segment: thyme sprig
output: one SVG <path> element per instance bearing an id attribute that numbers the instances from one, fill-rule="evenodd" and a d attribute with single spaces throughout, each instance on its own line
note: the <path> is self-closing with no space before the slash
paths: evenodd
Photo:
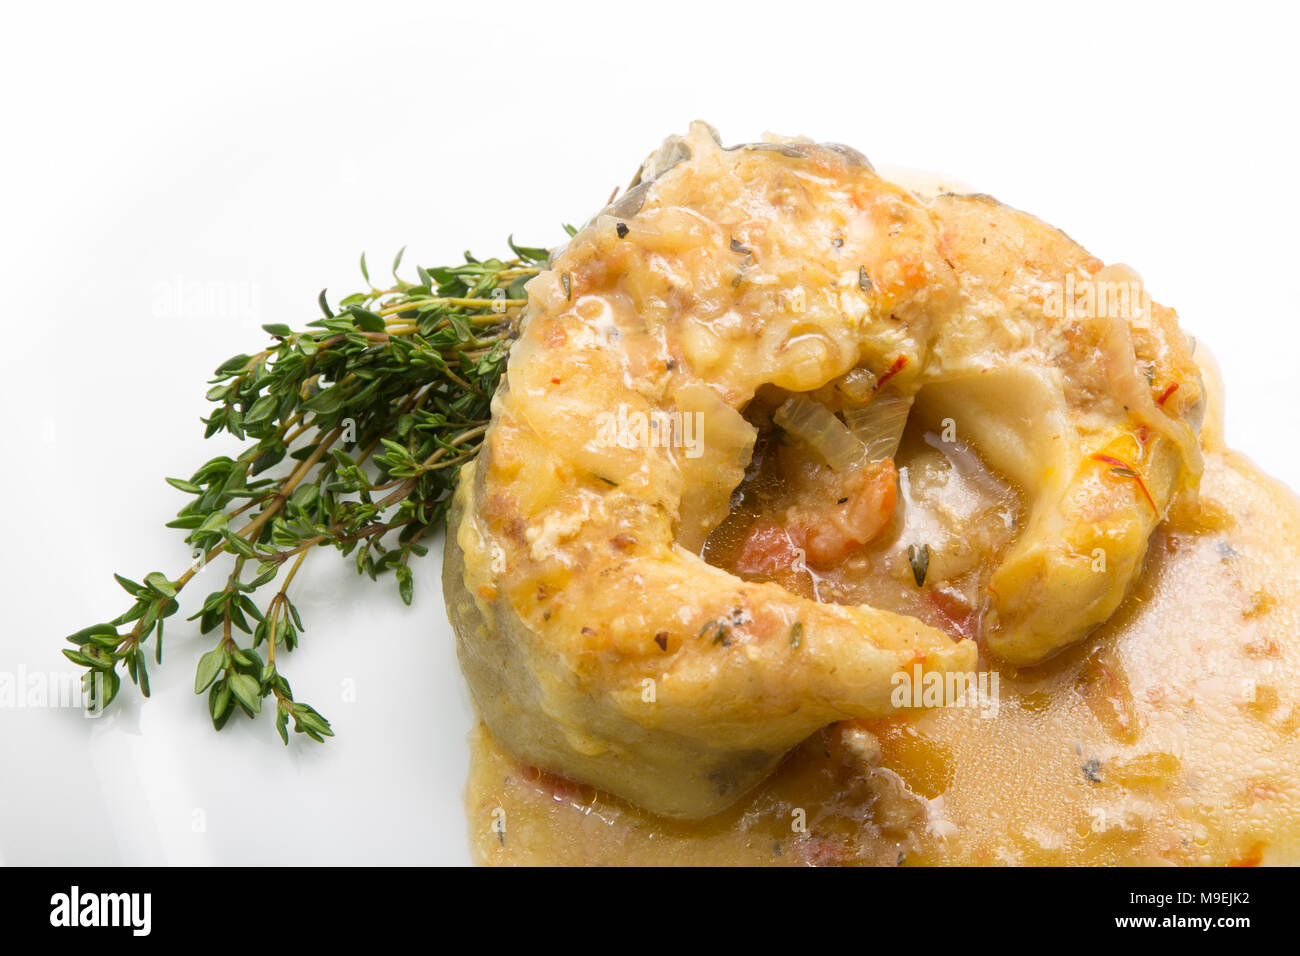
<path id="1" fill-rule="evenodd" d="M 155 570 L 138 581 L 114 575 L 134 601 L 121 616 L 70 635 L 66 657 L 88 669 L 82 680 L 89 707 L 103 708 L 117 696 L 122 683 L 119 664 L 145 697 L 150 696 L 146 644 L 153 638 L 155 663 L 162 664 L 164 622 L 179 611 L 178 595 L 214 560 L 228 555 L 233 565 L 222 586 L 208 594 L 193 617 L 203 635 L 219 632 L 219 641 L 197 661 L 195 693 L 207 693 L 210 719 L 219 730 L 238 709 L 252 717 L 273 699 L 276 730 L 287 745 L 289 727 L 317 741 L 333 735 L 329 721 L 295 696 L 277 661 L 277 649 L 293 651 L 305 626 L 289 590 L 307 555 L 328 546 L 352 557 L 358 572 L 373 578 L 391 570 L 402 602 L 413 600 L 411 558 L 428 552 L 421 540 L 444 519 L 459 468 L 476 455 L 490 417 L 490 406 L 525 299 L 523 286 L 546 262 L 546 250 L 514 245 L 514 258 L 478 260 L 466 253 L 464 265 L 417 270 L 418 282 L 400 279 L 401 251 L 392 264 L 393 284 L 383 289 L 373 283 L 363 254 L 360 268 L 367 287 L 330 307 L 324 290 L 318 300 L 324 315 L 299 332 L 281 324 L 264 325 L 274 342 L 256 353 L 235 355 L 218 367 L 206 397 L 217 406 L 204 421 L 208 438 L 223 432 L 246 444 L 238 457 L 214 456 L 186 479 L 167 478 L 169 484 L 192 497 L 168 526 L 184 530 L 195 561 L 175 578 Z M 253 595 L 279 585 L 260 606 Z"/>

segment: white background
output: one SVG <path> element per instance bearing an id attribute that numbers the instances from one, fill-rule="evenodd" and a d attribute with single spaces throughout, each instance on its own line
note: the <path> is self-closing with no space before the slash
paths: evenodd
<path id="1" fill-rule="evenodd" d="M 503 252 L 508 232 L 529 244 L 555 245 L 561 222 L 583 222 L 663 137 L 705 117 L 732 143 L 773 131 L 853 144 L 878 163 L 943 171 L 1062 227 L 1103 259 L 1136 265 L 1156 298 L 1178 308 L 1185 327 L 1218 356 L 1228 383 L 1228 439 L 1294 487 L 1300 487 L 1297 300 L 1296 14 L 1281 4 L 935 4 L 696 3 L 507 4 L 5 4 L 0 75 L 0 273 L 3 277 L 1 380 L 4 420 L 1 673 L 68 671 L 60 637 L 126 607 L 110 573 L 178 572 L 188 561 L 180 535 L 160 527 L 186 499 L 163 483 L 223 450 L 200 439 L 206 377 L 227 356 L 261 346 L 260 323 L 310 321 L 321 286 L 337 296 L 358 286 L 357 255 L 366 250 L 377 273 L 404 244 L 410 266 Z M 282 748 L 267 716 L 214 735 L 191 687 L 195 660 L 208 643 L 177 618 L 148 703 L 125 687 L 116 712 L 92 723 L 71 710 L 0 709 L 0 860 L 9 863 L 169 863 L 466 862 L 462 800 L 471 716 L 442 608 L 436 557 L 418 566 L 416 606 L 401 609 L 391 585 L 359 581 L 341 559 L 322 553 L 307 564 L 299 597 L 309 631 L 285 669 L 299 694 L 331 717 L 339 737 L 321 748 L 301 738 Z"/>

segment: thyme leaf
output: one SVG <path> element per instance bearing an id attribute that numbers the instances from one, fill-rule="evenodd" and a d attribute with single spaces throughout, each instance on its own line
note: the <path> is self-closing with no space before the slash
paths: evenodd
<path id="1" fill-rule="evenodd" d="M 912 543 L 908 548 L 908 557 L 917 587 L 923 586 L 928 572 L 931 552 L 928 544 L 917 545 Z"/>

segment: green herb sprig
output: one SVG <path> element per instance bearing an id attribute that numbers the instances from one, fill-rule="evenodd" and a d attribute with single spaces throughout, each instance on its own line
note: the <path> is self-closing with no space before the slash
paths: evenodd
<path id="1" fill-rule="evenodd" d="M 293 651 L 305 626 L 288 590 L 309 553 L 330 546 L 353 558 L 358 572 L 374 578 L 391 570 L 402 602 L 413 600 L 411 557 L 427 553 L 423 538 L 444 519 L 460 467 L 477 453 L 490 417 L 490 405 L 525 303 L 524 283 L 539 272 L 548 257 L 544 249 L 517 246 L 509 242 L 515 258 L 478 260 L 466 253 L 464 265 L 418 270 L 418 283 L 399 279 L 402 251 L 392 263 L 393 286 L 375 287 L 363 254 L 360 267 L 368 289 L 342 298 L 335 311 L 322 291 L 318 301 L 324 316 L 297 332 L 280 323 L 263 326 L 275 341 L 253 355 L 235 355 L 217 369 L 206 397 L 218 406 L 205 420 L 207 438 L 225 432 L 248 446 L 236 458 L 218 455 L 185 479 L 167 478 L 169 484 L 193 497 L 167 526 L 184 530 L 195 561 L 176 578 L 155 570 L 138 581 L 115 575 L 134 603 L 119 617 L 69 635 L 65 656 L 88 670 L 82 679 L 88 706 L 103 709 L 117 696 L 122 683 L 119 664 L 147 698 L 149 690 L 146 644 L 153 637 L 155 663 L 162 663 L 164 622 L 179 610 L 178 595 L 210 562 L 226 554 L 234 563 L 222 587 L 208 594 L 195 614 L 201 634 L 220 633 L 219 641 L 198 660 L 194 691 L 207 694 L 210 719 L 219 730 L 238 709 L 252 718 L 273 698 L 277 733 L 288 744 L 288 726 L 318 742 L 333 734 L 329 722 L 315 709 L 295 697 L 277 662 L 277 648 Z M 260 603 L 253 596 L 277 585 L 270 598 Z"/>

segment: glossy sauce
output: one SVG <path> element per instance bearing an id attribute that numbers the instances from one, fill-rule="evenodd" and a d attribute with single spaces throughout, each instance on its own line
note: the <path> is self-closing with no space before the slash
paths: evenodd
<path id="1" fill-rule="evenodd" d="M 752 580 L 771 580 L 792 592 L 822 601 L 850 605 L 865 604 L 918 618 L 949 633 L 977 638 L 979 617 L 986 602 L 989 574 L 1019 530 L 1023 507 L 1011 485 L 983 464 L 974 451 L 941 423 L 929 423 L 912 416 L 896 457 L 898 475 L 898 504 L 891 527 L 867 545 L 829 568 L 812 568 L 804 560 L 772 573 L 748 573 L 735 562 L 755 522 L 771 523 L 790 501 L 773 460 L 778 439 L 770 436 L 756 448 L 755 460 L 730 515 L 709 537 L 702 553 L 710 563 Z M 916 583 L 920 549 L 925 549 L 923 584 Z M 798 449 L 778 448 L 780 455 L 798 453 Z"/>

